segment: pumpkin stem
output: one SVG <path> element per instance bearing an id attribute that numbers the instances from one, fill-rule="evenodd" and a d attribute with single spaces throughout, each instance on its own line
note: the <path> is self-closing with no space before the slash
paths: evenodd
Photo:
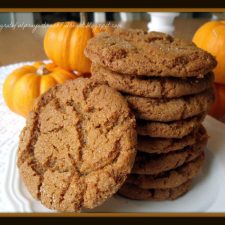
<path id="1" fill-rule="evenodd" d="M 42 76 L 40 75 L 44 75 L 49 74 L 49 72 L 45 66 L 46 65 L 42 65 L 36 70 L 36 74 Z"/>
<path id="2" fill-rule="evenodd" d="M 82 25 L 86 25 L 88 21 L 87 13 L 85 12 L 80 12 L 80 22 Z"/>

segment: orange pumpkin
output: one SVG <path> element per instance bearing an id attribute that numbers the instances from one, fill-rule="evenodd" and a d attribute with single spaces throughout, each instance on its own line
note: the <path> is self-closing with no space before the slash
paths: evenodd
<path id="1" fill-rule="evenodd" d="M 199 47 L 209 52 L 216 57 L 218 63 L 215 69 L 214 68 L 215 78 L 215 82 L 225 84 L 225 21 L 212 21 L 207 23 L 206 23 L 197 30 L 193 38 L 193 42 Z"/>
<path id="2" fill-rule="evenodd" d="M 3 96 L 6 103 L 9 108 L 16 113 L 26 117 L 29 112 L 32 108 L 34 101 L 37 97 L 45 92 L 50 88 L 58 83 L 62 83 L 69 79 L 73 79 L 77 77 L 72 73 L 58 67 L 54 64 L 50 63 L 51 64 L 45 64 L 41 62 L 37 62 L 32 65 L 26 65 L 13 71 L 6 79 L 3 85 Z"/>
<path id="3" fill-rule="evenodd" d="M 75 70 L 81 73 L 90 73 L 90 67 L 91 63 L 89 59 L 84 55 L 84 50 L 86 46 L 89 39 L 93 37 L 97 34 L 101 32 L 112 32 L 112 27 L 105 25 L 97 25 L 93 26 L 87 25 L 82 25 L 75 22 L 58 22 L 49 27 L 45 35 L 44 42 L 44 48 L 47 55 L 49 59 L 50 59 L 59 66 L 67 70 Z"/>
<path id="4" fill-rule="evenodd" d="M 213 105 L 209 114 L 218 119 L 222 119 L 225 115 L 225 85 L 221 84 L 216 84 L 215 82 L 214 86 L 215 92 L 215 97 L 216 97 L 214 105 Z"/>

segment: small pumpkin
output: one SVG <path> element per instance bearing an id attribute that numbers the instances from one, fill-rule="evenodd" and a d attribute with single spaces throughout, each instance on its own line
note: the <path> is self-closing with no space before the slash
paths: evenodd
<path id="1" fill-rule="evenodd" d="M 211 109 L 209 113 L 209 114 L 218 119 L 222 119 L 225 115 L 225 85 L 223 84 L 219 84 L 215 83 L 214 86 L 215 96 L 215 100 L 214 104 Z"/>
<path id="2" fill-rule="evenodd" d="M 68 21 L 70 22 L 58 22 L 52 25 L 47 31 L 44 38 L 44 48 L 45 52 L 49 59 L 50 59 L 59 66 L 67 70 L 73 71 L 74 70 L 78 71 L 83 74 L 90 72 L 90 67 L 91 63 L 89 59 L 84 55 L 84 50 L 87 44 L 88 40 L 96 35 L 101 32 L 112 32 L 113 28 L 107 25 L 84 25 L 74 22 Z"/>
<path id="3" fill-rule="evenodd" d="M 216 57 L 218 63 L 215 69 L 214 68 L 215 78 L 215 82 L 217 83 L 221 83 L 225 84 L 225 21 L 211 21 L 206 23 L 198 29 L 194 35 L 193 40 L 194 43 L 199 47 L 209 52 Z"/>
<path id="4" fill-rule="evenodd" d="M 32 65 L 26 65 L 13 71 L 6 79 L 3 85 L 3 96 L 5 101 L 7 105 L 12 111 L 25 117 L 26 117 L 29 112 L 32 108 L 34 101 L 37 97 L 45 92 L 50 88 L 57 84 L 61 84 L 67 80 L 76 78 L 76 76 L 72 73 L 60 68 L 52 63 L 46 64 L 42 62 L 36 62 Z"/>

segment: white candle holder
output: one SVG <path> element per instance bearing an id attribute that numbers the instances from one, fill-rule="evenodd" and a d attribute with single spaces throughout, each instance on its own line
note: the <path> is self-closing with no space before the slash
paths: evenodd
<path id="1" fill-rule="evenodd" d="M 94 12 L 94 22 L 97 23 L 105 23 L 106 21 L 106 13 L 104 12 Z"/>
<path id="2" fill-rule="evenodd" d="M 175 29 L 173 24 L 175 17 L 176 17 L 180 14 L 179 13 L 161 12 L 162 13 L 156 12 L 148 13 L 149 14 L 151 18 L 151 22 L 149 22 L 147 26 L 148 26 L 148 31 L 156 31 L 163 32 L 168 34 L 173 35 L 173 33 Z"/>

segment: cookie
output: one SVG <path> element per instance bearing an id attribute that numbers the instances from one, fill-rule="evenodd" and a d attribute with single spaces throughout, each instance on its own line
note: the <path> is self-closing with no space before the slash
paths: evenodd
<path id="1" fill-rule="evenodd" d="M 118 193 L 123 196 L 130 199 L 135 200 L 173 200 L 181 196 L 187 192 L 191 187 L 192 181 L 190 180 L 177 187 L 168 189 L 143 189 L 138 187 L 138 186 L 131 184 L 129 184 L 125 183 L 121 188 Z"/>
<path id="2" fill-rule="evenodd" d="M 85 55 L 93 62 L 118 73 L 134 75 L 138 76 L 142 75 L 149 76 L 158 76 L 187 77 L 202 77 L 213 69 L 216 65 L 216 60 L 211 54 L 197 47 L 192 42 L 186 42 L 163 33 L 155 32 L 150 32 L 148 33 L 141 30 L 135 30 L 117 29 L 111 34 L 103 33 L 89 40 L 89 41 L 85 50 Z"/>
<path id="3" fill-rule="evenodd" d="M 201 115 L 192 117 L 187 119 L 170 122 L 167 123 L 150 121 L 144 120 L 138 120 L 137 123 L 137 132 L 139 135 L 152 137 L 157 138 L 182 138 L 187 135 L 191 133 L 191 132 L 199 127 L 201 123 L 204 119 L 206 115 L 207 114 L 203 114 Z"/>
<path id="4" fill-rule="evenodd" d="M 201 123 L 204 119 L 206 115 L 207 114 L 200 114 L 202 115 L 195 116 L 187 119 L 170 122 L 167 123 L 150 121 L 146 120 L 138 120 L 137 123 L 137 133 L 142 136 L 147 136 L 157 138 L 182 138 L 186 136 L 199 127 Z"/>
<path id="5" fill-rule="evenodd" d="M 209 110 L 212 105 L 214 101 L 214 96 L 213 91 L 214 90 L 210 89 L 203 92 L 192 96 L 188 96 L 172 99 L 156 99 L 141 97 L 136 96 L 126 95 L 126 98 L 130 106 L 133 110 L 135 114 L 138 119 L 149 120 L 154 121 L 167 122 L 180 120 L 192 117 L 200 114 L 205 113 Z"/>
<path id="6" fill-rule="evenodd" d="M 148 175 L 130 174 L 127 179 L 125 183 L 132 184 L 133 184 L 143 189 L 161 189 L 174 188 L 181 185 L 191 179 L 192 179 L 198 175 L 201 170 L 203 166 L 204 160 L 204 153 L 201 155 L 196 159 L 183 165 L 182 166 L 170 171 L 162 173 L 156 176 L 152 175 Z"/>
<path id="7" fill-rule="evenodd" d="M 78 211 L 84 208 L 92 208 L 101 204 L 118 190 L 125 180 L 133 165 L 136 153 L 135 147 L 136 142 L 135 119 L 131 112 L 125 99 L 115 90 L 105 85 L 99 84 L 86 78 L 79 78 L 56 86 L 40 97 L 27 119 L 26 126 L 21 133 L 18 154 L 18 159 L 17 163 L 22 178 L 27 188 L 34 198 L 40 200 L 42 204 L 51 209 L 63 211 Z"/>
<path id="8" fill-rule="evenodd" d="M 150 154 L 142 152 L 138 152 L 135 161 L 132 171 L 132 174 L 156 175 L 169 170 L 174 169 L 182 165 L 195 159 L 201 155 L 206 145 L 206 143 L 196 143 L 196 144 L 192 146 L 188 146 L 181 150 L 172 152 L 165 154 Z"/>
<path id="9" fill-rule="evenodd" d="M 179 79 L 181 78 L 168 78 L 150 77 L 152 78 L 146 77 L 136 77 L 128 75 L 116 73 L 96 64 L 92 64 L 91 69 L 92 78 L 95 80 L 105 82 L 110 86 L 124 93 L 127 93 L 133 95 L 145 97 L 158 98 L 171 98 L 184 96 L 199 93 L 211 87 L 214 79 L 213 73 L 208 73 L 205 77 L 201 79 L 193 78 Z"/>
<path id="10" fill-rule="evenodd" d="M 153 138 L 146 136 L 138 136 L 138 141 L 137 148 L 139 151 L 148 153 L 153 154 L 158 154 L 167 153 L 181 149 L 182 149 L 187 146 L 191 146 L 195 144 L 197 142 L 206 144 L 208 138 L 207 133 L 203 126 L 202 126 L 197 130 L 195 130 L 191 133 L 181 139 L 179 138 Z"/>

